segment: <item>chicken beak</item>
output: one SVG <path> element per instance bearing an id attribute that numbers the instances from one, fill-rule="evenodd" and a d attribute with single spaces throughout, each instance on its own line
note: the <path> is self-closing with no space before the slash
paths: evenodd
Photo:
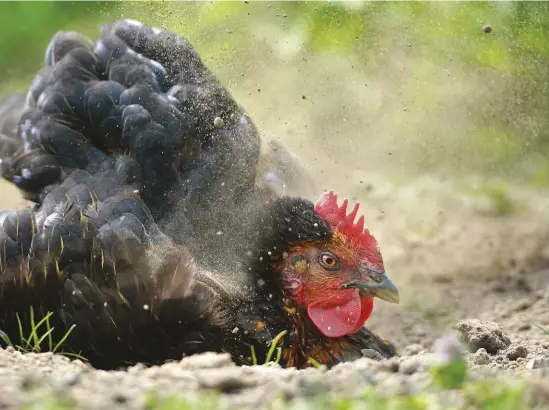
<path id="1" fill-rule="evenodd" d="M 341 287 L 345 289 L 352 288 L 356 288 L 362 296 L 367 296 L 376 297 L 391 303 L 399 304 L 399 292 L 397 288 L 394 284 L 385 274 L 381 282 L 369 281 L 355 281 L 346 283 Z"/>

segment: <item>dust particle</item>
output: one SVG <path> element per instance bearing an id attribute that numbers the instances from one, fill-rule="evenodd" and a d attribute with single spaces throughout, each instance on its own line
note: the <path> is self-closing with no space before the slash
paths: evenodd
<path id="1" fill-rule="evenodd" d="M 220 128 L 223 126 L 223 122 L 224 123 L 222 118 L 218 117 L 217 116 L 214 120 L 214 125 L 216 128 Z"/>

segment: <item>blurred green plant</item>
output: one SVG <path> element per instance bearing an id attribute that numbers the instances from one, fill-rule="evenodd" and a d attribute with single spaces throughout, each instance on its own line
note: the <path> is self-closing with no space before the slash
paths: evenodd
<path id="1" fill-rule="evenodd" d="M 448 390 L 461 388 L 467 379 L 468 371 L 468 366 L 464 359 L 460 359 L 447 363 L 439 364 L 432 367 L 431 372 L 434 382 L 443 389 L 448 389 Z"/>
<path id="2" fill-rule="evenodd" d="M 95 2 L 31 2 L 5 2 L 0 4 L 0 25 L 1 29 L 0 44 L 0 78 L 3 80 L 26 76 L 33 73 L 41 66 L 45 48 L 55 32 L 61 29 L 67 30 L 74 29 L 87 31 L 92 25 L 95 30 L 96 22 L 102 18 L 101 13 L 112 7 L 109 3 Z"/>
<path id="3" fill-rule="evenodd" d="M 496 216 L 508 216 L 519 210 L 519 204 L 510 197 L 508 187 L 502 184 L 490 183 L 483 183 L 476 187 L 475 194 L 486 198 L 490 203 L 489 213 Z"/>

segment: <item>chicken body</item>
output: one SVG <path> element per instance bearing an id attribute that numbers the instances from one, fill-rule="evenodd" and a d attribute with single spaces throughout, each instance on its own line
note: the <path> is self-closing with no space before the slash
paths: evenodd
<path id="1" fill-rule="evenodd" d="M 395 354 L 393 347 L 363 327 L 373 308 L 373 296 L 395 302 L 399 295 L 386 276 L 376 242 L 363 227 L 363 218 L 355 223 L 358 208 L 348 213 L 333 194 L 324 195 L 316 205 L 304 199 L 266 195 L 254 185 L 259 157 L 259 135 L 252 122 L 205 66 L 187 41 L 168 31 L 150 28 L 128 19 L 104 26 L 95 44 L 76 33 L 57 33 L 45 54 L 45 68 L 31 85 L 17 129 L 5 133 L 1 144 L 10 155 L 2 163 L 3 176 L 17 185 L 36 208 L 2 213 L 0 220 L 0 328 L 12 338 L 18 334 L 18 317 L 28 324 L 30 307 L 41 317 L 52 311 L 55 340 L 72 330 L 63 347 L 88 358 L 96 367 L 111 368 L 128 363 L 157 363 L 204 351 L 229 351 L 239 364 L 251 363 L 251 345 L 259 358 L 265 356 L 274 337 L 281 335 L 281 364 L 305 368 L 310 358 L 328 365 L 360 357 L 362 349 L 374 349 L 387 358 Z"/>

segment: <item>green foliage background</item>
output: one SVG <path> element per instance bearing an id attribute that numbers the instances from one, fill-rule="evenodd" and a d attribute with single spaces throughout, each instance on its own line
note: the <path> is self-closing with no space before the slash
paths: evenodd
<path id="1" fill-rule="evenodd" d="M 546 153 L 549 143 L 549 2 L 255 2 L 248 2 L 105 2 L 8 2 L 0 3 L 0 86 L 3 92 L 24 89 L 42 63 L 43 51 L 52 35 L 59 29 L 77 29 L 93 37 L 102 23 L 123 17 L 138 19 L 150 24 L 167 27 L 187 36 L 213 70 L 218 73 L 237 72 L 249 74 L 258 68 L 257 60 L 271 53 L 264 43 L 299 37 L 299 47 L 291 52 L 294 61 L 320 55 L 346 56 L 355 63 L 356 69 L 367 79 L 387 69 L 388 57 L 398 50 L 404 58 L 411 58 L 406 67 L 408 80 L 400 91 L 414 101 L 414 110 L 421 112 L 447 102 L 433 79 L 442 67 L 448 66 L 449 76 L 457 70 L 463 79 L 469 77 L 485 84 L 488 90 L 480 96 L 471 94 L 471 100 L 455 104 L 466 104 L 467 124 L 462 130 L 464 140 L 456 130 L 445 144 L 443 153 L 434 149 L 437 135 L 425 139 L 415 151 L 410 147 L 410 154 L 422 169 L 442 162 L 441 157 L 461 156 L 459 160 L 445 161 L 464 163 L 463 157 L 470 156 L 475 168 L 487 173 L 520 174 L 533 184 L 549 184 L 549 163 Z M 416 117 L 412 117 L 400 131 L 408 134 Z M 488 35 L 481 28 L 489 23 L 494 30 Z M 401 114 L 395 114 L 394 123 L 402 122 Z M 432 133 L 444 132 L 444 124 Z M 445 125 L 460 128 L 460 124 Z"/>

